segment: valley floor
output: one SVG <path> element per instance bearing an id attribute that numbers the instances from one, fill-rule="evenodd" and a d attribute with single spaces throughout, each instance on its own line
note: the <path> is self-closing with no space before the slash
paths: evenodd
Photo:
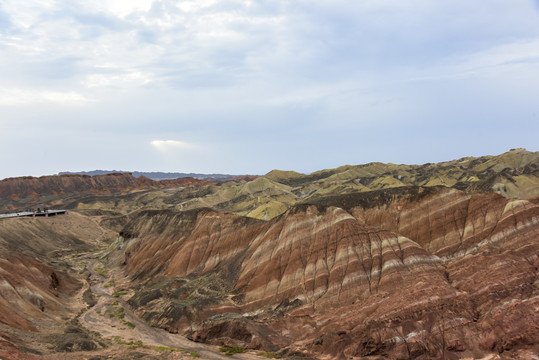
<path id="1" fill-rule="evenodd" d="M 115 291 L 112 285 L 115 276 L 107 274 L 102 264 L 96 259 L 93 255 L 84 255 L 80 258 L 87 262 L 87 268 L 91 275 L 89 281 L 90 290 L 97 302 L 78 317 L 80 324 L 91 332 L 101 334 L 104 338 L 112 341 L 116 345 L 110 351 L 124 351 L 125 345 L 129 348 L 134 348 L 142 354 L 155 356 L 159 358 L 176 359 L 199 358 L 208 359 L 230 359 L 230 356 L 225 356 L 217 347 L 193 342 L 180 335 L 170 333 L 162 329 L 155 328 L 148 325 L 134 314 L 124 300 L 133 294 L 120 291 Z M 245 353 L 234 356 L 240 359 L 261 359 L 257 355 Z M 80 354 L 73 354 L 73 356 L 64 355 L 65 360 L 79 358 Z M 49 359 L 56 359 L 58 354 L 53 354 Z"/>
<path id="2" fill-rule="evenodd" d="M 108 240 L 114 235 L 110 231 L 100 227 L 96 219 L 72 213 L 55 219 L 16 219 L 4 220 L 0 229 L 1 240 L 15 241 L 6 235 L 16 229 L 28 232 L 27 241 L 36 247 L 36 242 L 32 242 L 33 235 L 48 238 L 63 239 L 61 234 L 55 232 L 60 227 L 77 231 L 86 230 L 85 246 L 91 245 L 90 249 L 74 249 L 73 245 L 48 253 L 48 261 L 52 268 L 38 269 L 39 263 L 26 264 L 20 268 L 36 271 L 25 276 L 32 279 L 50 271 L 58 274 L 61 283 L 76 282 L 83 285 L 79 290 L 66 296 L 60 293 L 53 295 L 61 306 L 54 306 L 45 300 L 42 311 L 43 316 L 33 316 L 30 329 L 9 325 L 0 320 L 0 359 L 32 360 L 37 359 L 126 359 L 231 359 L 214 346 L 193 342 L 178 334 L 174 334 L 148 325 L 134 314 L 125 300 L 130 294 L 115 289 L 116 273 L 108 270 L 99 258 L 108 247 Z M 16 306 L 24 306 L 25 294 L 29 294 L 34 299 L 44 299 L 24 278 L 18 278 L 17 270 L 11 270 L 11 278 L 5 278 L 2 282 L 4 288 L 9 285 L 14 292 L 22 295 L 17 299 L 5 289 L 0 289 L 1 300 L 9 299 L 6 309 L 21 313 Z M 5 255 L 3 262 L 15 266 L 28 250 L 18 250 L 19 255 Z M 262 359 L 252 351 L 231 356 L 238 359 Z M 0 267 L 0 275 L 6 276 L 10 270 Z M 45 293 L 49 287 L 44 284 Z"/>

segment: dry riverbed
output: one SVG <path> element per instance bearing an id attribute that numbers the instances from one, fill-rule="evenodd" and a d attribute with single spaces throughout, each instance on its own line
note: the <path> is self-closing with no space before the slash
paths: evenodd
<path id="1" fill-rule="evenodd" d="M 117 291 L 114 287 L 114 277 L 98 259 L 96 253 L 81 256 L 73 261 L 80 263 L 84 261 L 89 275 L 87 279 L 88 286 L 82 290 L 79 297 L 88 304 L 88 308 L 82 312 L 75 320 L 80 326 L 101 339 L 106 346 L 98 350 L 58 353 L 42 356 L 46 359 L 184 359 L 200 358 L 205 359 L 264 359 L 254 353 L 235 354 L 230 357 L 219 351 L 218 347 L 193 342 L 178 334 L 172 334 L 162 329 L 151 327 L 135 315 L 126 301 L 133 294 L 123 291 Z"/>

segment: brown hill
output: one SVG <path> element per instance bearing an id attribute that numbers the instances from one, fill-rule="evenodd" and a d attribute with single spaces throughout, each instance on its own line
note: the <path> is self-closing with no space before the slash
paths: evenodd
<path id="1" fill-rule="evenodd" d="M 206 184 L 206 181 L 190 178 L 182 178 L 171 180 L 155 181 L 143 176 L 136 178 L 129 173 L 111 173 L 113 174 L 91 176 L 85 175 L 65 175 L 45 176 L 37 178 L 31 177 L 8 178 L 0 181 L 0 208 L 5 211 L 23 209 L 33 206 L 57 206 L 63 204 L 68 200 L 74 201 L 86 196 L 98 197 L 131 193 L 135 191 L 182 187 L 192 185 Z"/>

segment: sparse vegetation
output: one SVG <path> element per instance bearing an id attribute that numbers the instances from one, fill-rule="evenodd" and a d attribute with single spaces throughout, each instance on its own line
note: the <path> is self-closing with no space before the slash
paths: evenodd
<path id="1" fill-rule="evenodd" d="M 275 353 L 271 352 L 262 352 L 255 354 L 258 356 L 264 357 L 272 359 L 281 359 L 281 356 Z"/>
<path id="2" fill-rule="evenodd" d="M 161 346 L 152 346 L 153 350 L 160 351 L 167 351 L 165 350 L 172 351 L 178 351 L 177 349 L 169 347 Z"/>
<path id="3" fill-rule="evenodd" d="M 127 292 L 125 291 L 117 291 L 113 293 L 114 298 L 115 297 L 119 297 L 127 294 Z"/>
<path id="4" fill-rule="evenodd" d="M 214 270 L 199 277 L 188 277 L 167 279 L 151 286 L 135 292 L 128 302 L 132 307 L 137 308 L 144 307 L 152 301 L 159 299 L 166 304 L 164 313 L 152 313 L 152 320 L 160 322 L 164 321 L 171 326 L 181 318 L 190 318 L 198 311 L 212 305 L 227 300 L 227 297 L 233 289 L 228 279 L 233 276 L 227 271 Z M 162 319 L 165 312 L 167 314 L 166 319 Z"/>
<path id="5" fill-rule="evenodd" d="M 125 324 L 131 328 L 135 328 L 136 326 L 136 325 L 128 321 L 124 321 Z"/>
<path id="6" fill-rule="evenodd" d="M 153 346 L 152 348 L 157 351 L 165 351 L 182 352 L 187 352 L 187 350 L 170 347 L 164 346 Z"/>
<path id="7" fill-rule="evenodd" d="M 179 352 L 188 353 L 189 351 L 183 349 L 164 346 L 155 345 L 151 346 L 143 343 L 141 340 L 133 341 L 127 341 L 123 340 L 120 336 L 115 336 L 113 339 L 117 344 L 130 346 L 128 347 L 133 348 L 138 348 L 151 349 L 157 351 L 164 351 Z M 200 357 L 200 355 L 195 352 L 191 352 L 191 357 Z"/>
<path id="8" fill-rule="evenodd" d="M 142 341 L 138 340 L 139 341 L 127 341 L 123 340 L 120 336 L 116 336 L 112 339 L 118 344 L 132 346 L 146 348 L 150 349 L 150 346 L 146 345 L 143 344 Z"/>
<path id="9" fill-rule="evenodd" d="M 108 275 L 108 274 L 105 268 L 100 266 L 95 266 L 94 269 L 100 276 L 107 277 Z"/>
<path id="10" fill-rule="evenodd" d="M 219 351 L 224 353 L 225 355 L 230 356 L 231 356 L 238 353 L 245 353 L 246 351 L 246 349 L 242 347 L 237 347 L 225 346 L 219 348 Z"/>

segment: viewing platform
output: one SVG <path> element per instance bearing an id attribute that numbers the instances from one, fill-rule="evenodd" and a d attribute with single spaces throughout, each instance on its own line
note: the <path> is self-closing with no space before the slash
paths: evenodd
<path id="1" fill-rule="evenodd" d="M 48 217 L 67 214 L 67 210 L 43 210 L 41 211 L 25 211 L 13 213 L 4 214 L 0 214 L 0 219 L 8 218 L 23 217 Z"/>

